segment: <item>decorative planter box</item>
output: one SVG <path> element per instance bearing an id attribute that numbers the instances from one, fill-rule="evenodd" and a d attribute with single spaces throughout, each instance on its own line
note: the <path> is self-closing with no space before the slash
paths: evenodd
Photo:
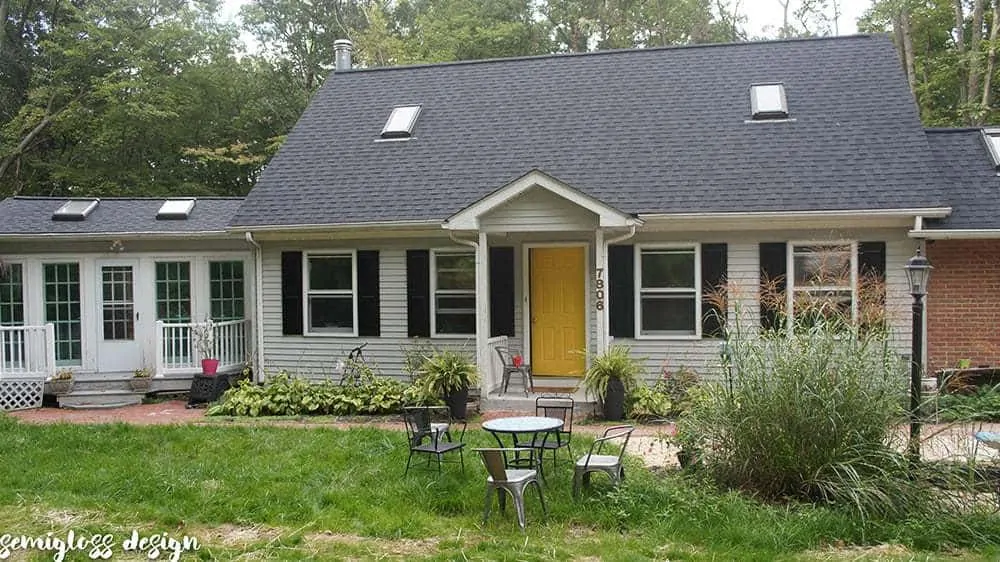
<path id="1" fill-rule="evenodd" d="M 188 407 L 213 402 L 219 399 L 226 390 L 230 388 L 230 385 L 235 383 L 240 373 L 233 374 L 219 374 L 211 375 L 197 374 L 193 376 L 191 388 L 189 394 L 189 398 Z"/>

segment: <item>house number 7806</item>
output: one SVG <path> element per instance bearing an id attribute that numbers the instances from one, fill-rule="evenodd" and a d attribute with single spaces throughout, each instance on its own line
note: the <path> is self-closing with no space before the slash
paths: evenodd
<path id="1" fill-rule="evenodd" d="M 604 268 L 596 268 L 595 291 L 595 306 L 598 311 L 604 310 L 605 292 L 605 281 L 603 277 Z"/>

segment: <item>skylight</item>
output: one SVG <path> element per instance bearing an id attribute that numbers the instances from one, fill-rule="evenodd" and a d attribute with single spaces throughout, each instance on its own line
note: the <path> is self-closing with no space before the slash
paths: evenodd
<path id="1" fill-rule="evenodd" d="M 984 141 L 992 157 L 994 166 L 1000 172 L 1000 128 L 987 128 L 982 131 Z"/>
<path id="2" fill-rule="evenodd" d="M 750 92 L 751 114 L 753 120 L 785 119 L 789 116 L 787 101 L 785 94 L 784 88 L 782 84 L 758 84 L 750 86 Z"/>
<path id="3" fill-rule="evenodd" d="M 160 220 L 183 220 L 188 218 L 195 204 L 195 199 L 180 199 L 176 200 L 166 200 L 159 209 L 156 219 Z"/>
<path id="4" fill-rule="evenodd" d="M 402 106 L 393 108 L 391 113 L 380 135 L 384 139 L 391 139 L 410 138 L 415 124 L 421 110 L 421 106 L 417 105 L 411 106 Z"/>
<path id="5" fill-rule="evenodd" d="M 59 221 L 83 221 L 99 204 L 99 199 L 87 199 L 85 200 L 71 200 L 66 202 L 57 210 L 52 214 L 52 220 Z"/>

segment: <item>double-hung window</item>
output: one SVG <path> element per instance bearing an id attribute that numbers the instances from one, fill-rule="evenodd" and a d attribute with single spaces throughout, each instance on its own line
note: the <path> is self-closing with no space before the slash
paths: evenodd
<path id="1" fill-rule="evenodd" d="M 306 286 L 305 313 L 309 334 L 355 335 L 357 322 L 356 289 L 356 258 L 354 252 L 307 253 L 304 261 Z"/>
<path id="2" fill-rule="evenodd" d="M 697 245 L 679 246 L 636 246 L 637 318 L 637 335 L 642 336 L 656 337 L 697 336 L 700 332 L 700 266 L 699 249 Z"/>
<path id="3" fill-rule="evenodd" d="M 790 244 L 790 259 L 791 281 L 788 294 L 790 300 L 788 309 L 792 311 L 794 326 L 805 327 L 813 325 L 821 319 L 827 320 L 836 319 L 849 322 L 854 320 L 856 308 L 855 303 L 857 265 L 855 257 L 857 253 L 854 243 L 839 243 L 835 244 Z"/>
<path id="4" fill-rule="evenodd" d="M 432 275 L 433 305 L 433 335 L 474 335 L 476 326 L 475 261 L 475 254 L 471 252 L 433 251 Z"/>

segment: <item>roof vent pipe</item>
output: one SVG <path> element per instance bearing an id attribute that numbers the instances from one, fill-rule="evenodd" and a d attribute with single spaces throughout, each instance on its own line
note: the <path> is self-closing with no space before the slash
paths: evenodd
<path id="1" fill-rule="evenodd" d="M 339 39 L 334 41 L 335 61 L 335 72 L 340 72 L 350 70 L 352 65 L 352 60 L 353 42 L 347 39 Z"/>

